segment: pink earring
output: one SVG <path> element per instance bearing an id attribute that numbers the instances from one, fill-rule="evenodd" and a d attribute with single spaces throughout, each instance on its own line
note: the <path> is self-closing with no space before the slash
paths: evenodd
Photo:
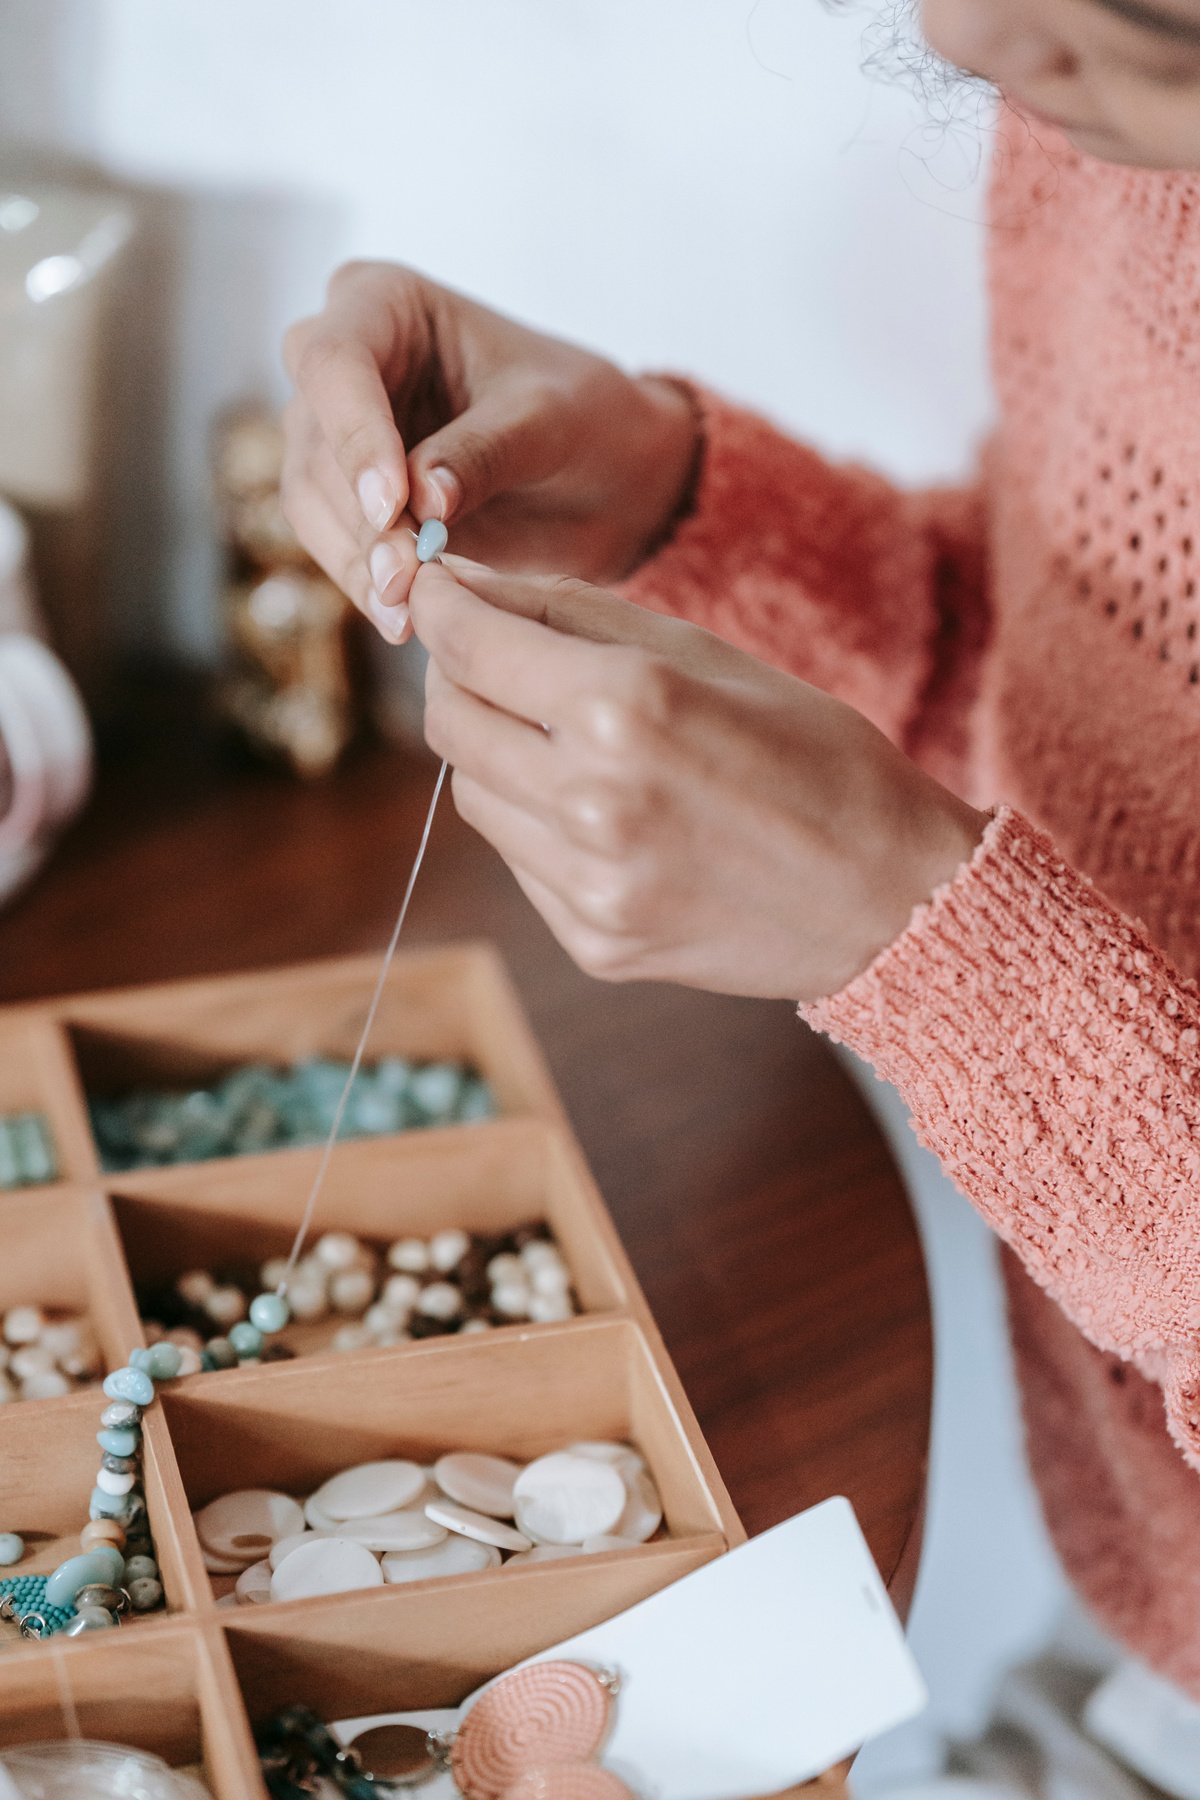
<path id="1" fill-rule="evenodd" d="M 458 1731 L 450 1752 L 451 1770 L 466 1800 L 498 1800 L 523 1779 L 564 1779 L 563 1765 L 571 1765 L 576 1782 L 591 1781 L 577 1769 L 597 1754 L 609 1730 L 618 1680 L 613 1674 L 568 1661 L 549 1661 L 528 1665 L 499 1679 L 481 1695 Z M 547 1790 L 544 1800 L 620 1800 L 610 1785 Z M 512 1800 L 539 1800 L 533 1790 L 523 1791 Z"/>

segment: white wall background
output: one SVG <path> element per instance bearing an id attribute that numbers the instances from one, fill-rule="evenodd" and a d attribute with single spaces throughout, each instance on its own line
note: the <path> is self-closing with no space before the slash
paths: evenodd
<path id="1" fill-rule="evenodd" d="M 286 321 L 318 304 L 328 270 L 348 254 L 404 259 L 533 321 L 596 345 L 630 364 L 687 368 L 771 411 L 834 452 L 864 455 L 908 481 L 961 469 L 985 418 L 977 187 L 969 179 L 987 146 L 973 130 L 948 142 L 926 131 L 924 103 L 862 74 L 862 38 L 874 7 L 827 10 L 821 0 L 488 0 L 0 0 L 0 166 L 64 155 L 138 188 L 153 226 L 130 380 L 137 435 L 123 509 L 125 613 L 146 634 L 203 654 L 213 643 L 212 570 L 204 457 L 207 426 L 215 407 L 250 390 L 280 391 L 277 344 Z"/>

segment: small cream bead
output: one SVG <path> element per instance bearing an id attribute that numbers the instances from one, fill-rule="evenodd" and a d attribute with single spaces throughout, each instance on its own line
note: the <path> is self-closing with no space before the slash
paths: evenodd
<path id="1" fill-rule="evenodd" d="M 444 1321 L 454 1318 L 462 1309 L 463 1301 L 461 1291 L 450 1282 L 435 1282 L 422 1289 L 417 1302 L 417 1310 L 428 1317 Z"/>
<path id="2" fill-rule="evenodd" d="M 372 1302 L 375 1285 L 372 1277 L 366 1270 L 352 1267 L 336 1273 L 330 1281 L 329 1298 L 335 1310 L 344 1315 L 352 1316 L 361 1315 Z"/>
<path id="3" fill-rule="evenodd" d="M 388 1277 L 383 1286 L 380 1297 L 384 1305 L 397 1314 L 407 1314 L 415 1304 L 421 1290 L 421 1284 L 413 1275 L 405 1273 L 397 1273 Z"/>
<path id="4" fill-rule="evenodd" d="M 387 1262 L 392 1269 L 413 1274 L 422 1274 L 429 1268 L 429 1252 L 427 1244 L 419 1238 L 406 1238 L 393 1243 L 387 1254 Z"/>
<path id="5" fill-rule="evenodd" d="M 348 1270 L 355 1266 L 361 1253 L 362 1247 L 357 1239 L 349 1233 L 339 1232 L 327 1232 L 319 1239 L 315 1248 L 316 1257 L 329 1270 Z"/>
<path id="6" fill-rule="evenodd" d="M 96 1486 L 116 1497 L 129 1493 L 134 1486 L 135 1478 L 133 1472 L 119 1473 L 102 1467 L 96 1473 Z"/>
<path id="7" fill-rule="evenodd" d="M 38 1340 L 46 1325 L 45 1315 L 39 1306 L 18 1306 L 8 1310 L 4 1315 L 3 1334 L 9 1345 L 29 1345 Z"/>

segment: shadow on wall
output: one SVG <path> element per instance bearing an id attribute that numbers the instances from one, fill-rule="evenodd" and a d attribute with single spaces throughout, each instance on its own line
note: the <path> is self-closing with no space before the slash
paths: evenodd
<path id="1" fill-rule="evenodd" d="M 128 202 L 136 220 L 135 234 L 119 269 L 97 397 L 95 459 L 101 532 L 97 547 L 98 603 L 107 610 L 112 641 L 118 660 L 160 655 L 172 644 L 194 660 L 209 660 L 217 643 L 217 566 L 208 469 L 209 436 L 215 411 L 247 396 L 279 401 L 285 388 L 278 344 L 296 268 L 331 267 L 338 253 L 340 208 L 283 194 L 162 189 L 115 180 L 95 165 L 0 138 L 0 189 L 64 183 L 105 191 Z M 263 394 L 263 371 L 278 370 L 273 390 Z"/>

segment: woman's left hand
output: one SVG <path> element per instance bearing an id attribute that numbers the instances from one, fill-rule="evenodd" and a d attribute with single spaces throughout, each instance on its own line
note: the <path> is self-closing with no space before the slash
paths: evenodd
<path id="1" fill-rule="evenodd" d="M 662 979 L 721 992 L 811 1001 L 841 988 L 906 927 L 912 912 L 972 854 L 986 820 L 914 766 L 855 710 L 690 624 L 656 615 L 576 580 L 512 577 L 452 557 L 421 569 L 411 591 L 415 631 L 429 651 L 425 731 L 431 748 L 452 763 L 456 808 L 498 851 L 563 946 L 586 972 L 607 979 Z"/>

